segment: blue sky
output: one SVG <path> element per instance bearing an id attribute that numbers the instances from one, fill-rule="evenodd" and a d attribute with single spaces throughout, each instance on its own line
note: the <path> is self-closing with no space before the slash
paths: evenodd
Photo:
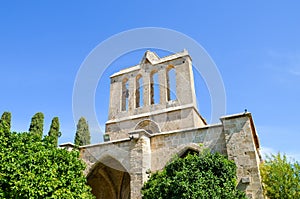
<path id="1" fill-rule="evenodd" d="M 72 112 L 72 95 L 74 82 L 80 66 L 88 54 L 100 43 L 114 34 L 134 28 L 149 27 L 160 27 L 172 29 L 188 35 L 204 47 L 217 66 L 223 79 L 226 91 L 227 101 L 227 114 L 243 112 L 245 108 L 252 113 L 263 149 L 272 152 L 282 151 L 300 160 L 300 147 L 298 143 L 300 139 L 300 116 L 299 112 L 300 90 L 300 25 L 300 3 L 296 1 L 281 2 L 277 1 L 228 1 L 224 2 L 214 1 L 177 1 L 158 1 L 154 0 L 145 2 L 141 1 L 85 1 L 1 1 L 0 6 L 0 83 L 1 87 L 0 106 L 0 112 L 10 111 L 13 117 L 12 124 L 12 129 L 16 131 L 27 131 L 33 114 L 40 111 L 45 114 L 45 135 L 48 131 L 51 120 L 55 115 L 60 118 L 62 135 L 60 142 L 72 142 L 74 138 L 75 128 Z M 103 124 L 107 118 L 109 80 L 108 76 L 122 68 L 137 64 L 143 55 L 141 50 L 121 57 L 117 60 L 107 69 L 99 82 L 96 94 L 96 101 L 95 105 L 99 122 Z M 206 118 L 210 118 L 210 103 L 209 94 L 199 74 L 195 74 L 197 79 L 196 86 L 200 113 Z M 94 143 L 100 140 L 101 134 L 91 129 Z M 159 52 L 161 56 L 166 52 Z"/>

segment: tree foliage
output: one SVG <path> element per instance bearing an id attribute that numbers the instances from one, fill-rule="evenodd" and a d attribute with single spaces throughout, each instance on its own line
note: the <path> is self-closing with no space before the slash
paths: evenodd
<path id="1" fill-rule="evenodd" d="M 59 119 L 58 117 L 54 117 L 52 120 L 49 132 L 48 131 L 48 136 L 49 136 L 54 146 L 57 146 L 58 144 L 58 137 L 62 136 L 61 135 L 61 132 L 59 131 L 60 129 Z"/>
<path id="2" fill-rule="evenodd" d="M 44 117 L 44 114 L 40 112 L 37 113 L 32 117 L 29 129 L 29 133 L 30 131 L 31 133 L 39 135 L 40 139 L 42 138 L 43 134 Z"/>
<path id="3" fill-rule="evenodd" d="M 4 127 L 8 129 L 8 131 L 10 131 L 11 125 L 11 113 L 9 112 L 4 112 L 1 117 L 0 122 L 0 126 L 3 128 Z"/>
<path id="4" fill-rule="evenodd" d="M 246 198 L 244 193 L 236 189 L 236 166 L 234 162 L 229 160 L 225 157 L 217 153 L 213 154 L 207 151 L 199 154 L 189 154 L 184 158 L 176 158 L 161 171 L 154 173 L 143 187 L 142 190 L 143 199 L 164 199 L 166 198 L 175 199 L 190 198 L 188 199 L 215 198 L 225 198 L 227 199 Z"/>
<path id="5" fill-rule="evenodd" d="M 286 156 L 279 153 L 276 155 L 270 155 L 265 162 L 261 164 L 260 169 L 262 179 L 263 187 L 265 195 L 272 199 L 289 199 L 300 198 L 300 166 L 299 162 L 289 162 Z"/>
<path id="6" fill-rule="evenodd" d="M 74 150 L 72 151 L 55 147 L 51 141 L 50 143 L 47 135 L 44 139 L 40 139 L 40 134 L 34 133 L 10 133 L 7 128 L 0 128 L 0 198 L 14 198 L 19 199 L 28 198 L 32 199 L 39 198 L 64 198 L 68 199 L 87 198 L 94 198 L 91 194 L 90 189 L 86 184 L 86 179 L 83 173 L 85 166 L 83 162 L 79 158 L 79 152 Z"/>
<path id="7" fill-rule="evenodd" d="M 74 141 L 75 145 L 81 146 L 85 145 L 90 144 L 90 133 L 88 124 L 85 118 L 83 117 L 81 117 L 78 122 L 77 127 L 76 133 Z"/>

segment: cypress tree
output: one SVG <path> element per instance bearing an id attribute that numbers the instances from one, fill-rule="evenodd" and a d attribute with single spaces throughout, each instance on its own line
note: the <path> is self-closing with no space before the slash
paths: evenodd
<path id="1" fill-rule="evenodd" d="M 78 122 L 77 127 L 76 133 L 74 141 L 75 145 L 79 145 L 80 146 L 90 144 L 90 136 L 89 127 L 87 122 L 85 118 L 83 117 L 81 117 Z"/>
<path id="2" fill-rule="evenodd" d="M 43 135 L 44 116 L 44 114 L 40 112 L 36 113 L 31 119 L 31 123 L 29 128 L 29 132 L 35 134 L 39 135 L 41 139 Z"/>
<path id="3" fill-rule="evenodd" d="M 4 112 L 1 117 L 0 122 L 1 128 L 5 128 L 6 131 L 10 132 L 11 126 L 11 113 L 9 112 Z"/>
<path id="4" fill-rule="evenodd" d="M 0 143 L 1 145 L 7 142 L 9 139 L 11 124 L 11 113 L 9 112 L 4 112 L 1 117 L 0 122 L 0 137 L 1 141 Z"/>
<path id="5" fill-rule="evenodd" d="M 59 138 L 61 136 L 61 132 L 59 130 L 60 128 L 59 119 L 58 117 L 54 117 L 52 120 L 49 132 L 48 131 L 48 136 L 50 137 L 52 141 L 54 146 L 57 146 L 58 144 L 58 136 Z"/>

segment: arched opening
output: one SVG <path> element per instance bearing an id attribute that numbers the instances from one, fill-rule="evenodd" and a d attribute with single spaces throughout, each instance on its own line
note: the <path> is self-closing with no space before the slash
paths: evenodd
<path id="1" fill-rule="evenodd" d="M 143 99 L 144 101 L 143 94 L 143 79 L 141 75 L 138 75 L 136 78 L 136 93 L 135 91 L 136 96 L 135 94 L 136 100 L 136 108 L 144 106 L 143 105 Z"/>
<path id="2" fill-rule="evenodd" d="M 159 127 L 154 121 L 148 120 L 145 120 L 141 121 L 136 125 L 135 130 L 142 129 L 143 129 L 149 133 L 151 134 L 155 133 L 159 133 L 160 131 Z"/>
<path id="3" fill-rule="evenodd" d="M 198 151 L 194 149 L 189 148 L 187 149 L 182 153 L 181 153 L 179 157 L 182 158 L 184 158 L 190 154 L 192 155 L 199 154 L 199 151 Z"/>
<path id="4" fill-rule="evenodd" d="M 129 95 L 128 84 L 128 79 L 126 78 L 124 78 L 122 82 L 122 111 L 127 111 L 128 109 L 129 102 L 128 99 Z"/>
<path id="5" fill-rule="evenodd" d="M 88 185 L 92 188 L 92 194 L 96 196 L 96 199 L 106 199 L 110 198 L 115 199 L 130 199 L 130 175 L 122 165 L 116 160 L 110 157 L 107 157 L 97 164 L 87 177 L 87 181 Z"/>
<path id="6" fill-rule="evenodd" d="M 183 158 L 185 158 L 188 154 L 195 155 L 193 154 L 198 154 L 204 149 L 200 146 L 198 145 L 200 144 L 192 143 L 191 144 L 184 146 L 180 147 L 180 148 L 177 153 L 178 157 Z"/>
<path id="7" fill-rule="evenodd" d="M 175 100 L 177 99 L 176 94 L 176 72 L 174 67 L 173 66 L 169 66 L 167 69 L 167 100 L 170 101 Z"/>
<path id="8" fill-rule="evenodd" d="M 150 87 L 151 85 L 150 92 L 151 100 L 151 104 L 158 104 L 160 101 L 160 93 L 158 72 L 157 71 L 153 71 L 151 72 L 150 81 Z"/>

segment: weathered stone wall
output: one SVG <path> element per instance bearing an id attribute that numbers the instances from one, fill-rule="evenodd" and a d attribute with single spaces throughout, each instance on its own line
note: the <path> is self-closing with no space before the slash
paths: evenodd
<path id="1" fill-rule="evenodd" d="M 222 132 L 222 125 L 215 125 L 205 128 L 197 128 L 199 129 L 194 128 L 181 131 L 177 131 L 162 133 L 151 137 L 151 153 L 152 159 L 151 170 L 154 171 L 163 169 L 166 164 L 176 155 L 179 155 L 186 150 L 190 149 L 198 150 L 198 151 L 202 150 L 202 147 L 211 149 L 211 151 L 220 153 L 226 155 L 226 146 L 224 140 L 224 135 Z"/>
<path id="2" fill-rule="evenodd" d="M 117 141 L 118 142 L 110 142 L 98 144 L 84 146 L 80 148 L 80 157 L 85 161 L 87 165 L 87 169 L 85 170 L 85 174 L 87 175 L 95 168 L 100 161 L 110 167 L 114 168 L 115 166 L 110 164 L 110 162 L 104 161 L 110 158 L 117 160 L 123 167 L 124 167 L 125 171 L 130 172 L 130 167 L 131 169 L 130 163 L 131 159 L 130 156 L 130 152 L 134 146 L 132 142 L 131 143 L 129 138 L 126 139 Z M 120 168 L 115 168 L 118 169 Z"/>
<path id="3" fill-rule="evenodd" d="M 130 177 L 130 182 L 131 198 L 141 198 L 140 191 L 143 184 L 148 178 L 148 170 L 152 172 L 163 169 L 168 162 L 176 155 L 180 155 L 190 149 L 200 151 L 204 148 L 209 148 L 213 152 L 218 152 L 222 154 L 227 155 L 229 159 L 234 160 L 237 166 L 238 188 L 246 192 L 249 198 L 263 198 L 262 189 L 260 178 L 259 169 L 260 158 L 259 151 L 259 144 L 250 112 L 221 118 L 222 123 L 199 128 L 192 128 L 160 133 L 151 135 L 143 132 L 136 132 L 136 135 L 131 139 L 127 138 L 122 140 L 109 142 L 101 144 L 81 147 L 81 156 L 88 165 L 86 172 L 89 176 L 100 162 L 108 167 L 111 167 L 129 173 Z M 120 163 L 121 167 L 111 163 L 115 161 L 106 161 L 108 156 Z"/>
<path id="4" fill-rule="evenodd" d="M 203 122 L 200 118 L 198 113 L 193 107 L 189 106 L 178 106 L 174 107 L 166 108 L 161 111 L 152 111 L 147 114 L 140 115 L 127 117 L 117 120 L 111 123 L 106 123 L 106 131 L 110 136 L 112 140 L 116 140 L 126 138 L 128 138 L 128 133 L 135 130 L 138 123 L 144 120 L 150 120 L 154 122 L 158 125 L 160 132 L 152 132 L 155 133 L 165 132 L 169 131 L 174 130 L 184 129 L 192 127 L 199 127 L 203 126 Z"/>
<path id="5" fill-rule="evenodd" d="M 259 153 L 259 145 L 258 138 L 255 132 L 255 128 L 250 114 L 248 113 L 243 116 L 239 115 L 227 116 L 221 118 L 224 128 L 225 139 L 228 157 L 229 159 L 234 160 L 237 166 L 238 188 L 246 192 L 249 198 L 263 198 L 261 181 L 259 168 L 259 164 L 261 160 Z"/>

